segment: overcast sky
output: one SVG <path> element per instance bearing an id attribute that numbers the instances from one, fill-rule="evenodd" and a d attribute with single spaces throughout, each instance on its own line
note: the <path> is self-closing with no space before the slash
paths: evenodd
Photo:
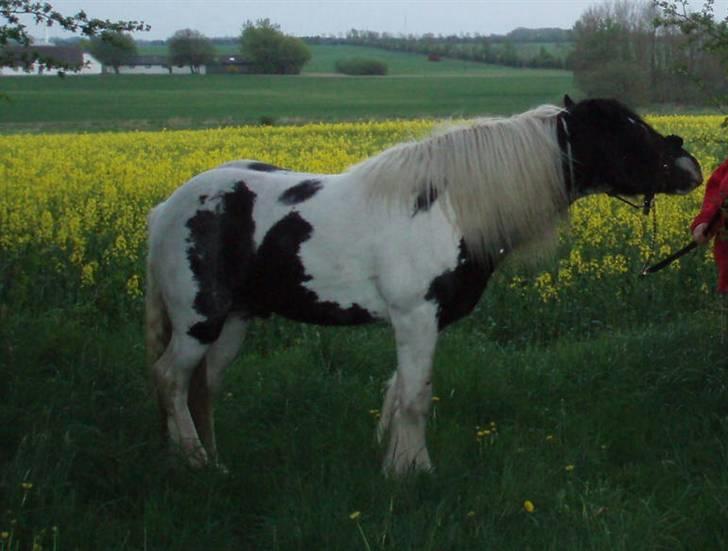
<path id="1" fill-rule="evenodd" d="M 142 20 L 152 27 L 150 32 L 135 34 L 136 39 L 166 39 L 179 29 L 188 28 L 198 30 L 209 37 L 238 36 L 244 21 L 266 18 L 279 25 L 285 33 L 299 36 L 339 34 L 354 28 L 399 34 L 422 34 L 430 32 L 440 34 L 478 33 L 482 35 L 506 33 L 518 27 L 538 28 L 543 27 L 570 28 L 588 6 L 602 4 L 604 0 L 397 0 L 270 0 L 264 1 L 234 0 L 79 0 L 51 0 L 52 5 L 64 14 L 76 13 L 83 8 L 89 16 L 104 19 Z M 728 14 L 728 0 L 715 0 L 715 14 L 720 20 Z M 62 36 L 59 31 L 52 29 L 49 36 Z M 42 37 L 43 31 L 32 31 L 37 36 Z M 695 0 L 695 7 L 703 4 Z"/>

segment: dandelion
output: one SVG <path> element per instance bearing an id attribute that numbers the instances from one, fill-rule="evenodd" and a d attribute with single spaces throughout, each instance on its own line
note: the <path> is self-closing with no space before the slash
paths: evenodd
<path id="1" fill-rule="evenodd" d="M 575 468 L 576 467 L 572 464 L 569 464 L 565 466 L 565 470 L 568 472 L 570 472 L 574 470 Z"/>
<path id="2" fill-rule="evenodd" d="M 440 397 L 436 396 L 433 396 L 432 398 L 432 402 L 438 402 L 440 401 Z"/>
<path id="3" fill-rule="evenodd" d="M 22 482 L 20 486 L 26 492 L 32 489 L 33 485 L 31 482 Z"/>
<path id="4" fill-rule="evenodd" d="M 523 504 L 523 509 L 528 513 L 532 513 L 535 511 L 535 507 L 532 501 L 528 500 L 525 500 Z"/>
<path id="5" fill-rule="evenodd" d="M 553 441 L 554 437 L 554 435 L 550 434 L 546 436 L 546 441 Z"/>
<path id="6" fill-rule="evenodd" d="M 360 518 L 361 514 L 361 512 L 359 511 L 353 511 L 349 516 L 350 520 L 356 520 Z"/>

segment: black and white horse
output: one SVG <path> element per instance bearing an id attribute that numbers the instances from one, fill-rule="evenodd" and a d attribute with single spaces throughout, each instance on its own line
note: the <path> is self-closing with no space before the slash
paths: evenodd
<path id="1" fill-rule="evenodd" d="M 509 118 L 479 119 L 413 143 L 400 144 L 337 175 L 302 174 L 254 161 L 234 161 L 194 177 L 149 214 L 149 241 L 146 333 L 148 352 L 167 433 L 194 466 L 217 460 L 212 407 L 224 371 L 239 352 L 247 320 L 276 314 L 302 322 L 326 325 L 352 325 L 384 320 L 394 326 L 398 366 L 386 390 L 378 433 L 390 437 L 384 460 L 384 471 L 395 474 L 432 467 L 425 442 L 426 419 L 431 402 L 432 359 L 439 331 L 472 311 L 497 265 L 507 253 L 530 242 L 555 240 L 555 227 L 575 199 L 597 192 L 631 195 L 689 192 L 703 182 L 699 165 L 678 136 L 661 136 L 637 115 L 614 100 L 590 99 L 575 104 L 566 96 L 564 108 L 545 106 Z"/>

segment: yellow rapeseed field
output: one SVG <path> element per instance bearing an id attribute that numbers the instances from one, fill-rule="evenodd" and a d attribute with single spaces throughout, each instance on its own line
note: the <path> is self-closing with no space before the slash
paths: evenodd
<path id="1" fill-rule="evenodd" d="M 110 279 L 127 298 L 138 297 L 143 293 L 143 263 L 147 210 L 191 176 L 229 160 L 251 158 L 302 171 L 334 173 L 393 144 L 425 135 L 434 126 L 432 120 L 359 123 L 316 124 L 290 127 L 249 127 L 193 131 L 1 136 L 0 141 L 0 252 L 9 264 L 22 262 L 29 255 L 42 259 L 43 269 L 68 279 L 68 285 L 90 288 Z M 652 222 L 612 199 L 597 196 L 580 202 L 572 209 L 571 228 L 565 234 L 571 248 L 550 270 L 527 280 L 515 275 L 510 285 L 520 293 L 537 293 L 543 303 L 559 299 L 560 294 L 571 286 L 620 274 L 632 268 L 635 251 L 644 259 L 651 253 L 663 256 L 689 239 L 686 227 L 699 204 L 703 188 L 688 197 L 658 199 L 658 232 L 652 248 L 649 229 Z M 662 116 L 648 118 L 660 132 L 682 134 L 689 148 L 700 160 L 707 176 L 728 152 L 720 116 Z"/>

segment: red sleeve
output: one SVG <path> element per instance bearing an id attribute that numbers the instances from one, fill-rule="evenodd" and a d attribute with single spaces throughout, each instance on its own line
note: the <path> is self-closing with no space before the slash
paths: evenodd
<path id="1" fill-rule="evenodd" d="M 708 223 L 713 217 L 720 207 L 728 192 L 728 159 L 713 172 L 707 183 L 702 207 L 700 211 L 693 221 L 690 226 L 691 232 L 697 226 L 702 223 Z"/>

